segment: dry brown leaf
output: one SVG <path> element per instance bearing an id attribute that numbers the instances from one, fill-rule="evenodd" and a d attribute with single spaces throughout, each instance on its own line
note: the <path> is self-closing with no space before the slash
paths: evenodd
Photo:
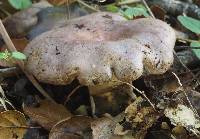
<path id="1" fill-rule="evenodd" d="M 75 116 L 61 121 L 56 124 L 51 130 L 49 135 L 49 139 L 82 139 L 83 137 L 83 136 L 88 138 L 91 137 L 90 133 L 91 129 L 91 125 L 92 119 L 90 117 L 84 116 Z"/>
<path id="2" fill-rule="evenodd" d="M 25 114 L 27 114 L 31 119 L 35 121 L 43 127 L 48 130 L 50 130 L 58 121 L 71 117 L 72 115 L 64 106 L 60 104 L 56 104 L 48 100 L 42 100 L 39 107 L 32 107 L 24 106 L 23 111 L 24 109 Z"/>
<path id="3" fill-rule="evenodd" d="M 28 43 L 28 40 L 25 38 L 21 38 L 17 39 L 12 39 L 12 41 L 15 46 L 17 50 L 18 51 L 22 52 Z M 1 48 L 1 51 L 5 51 L 7 48 L 5 45 Z"/>
<path id="4" fill-rule="evenodd" d="M 166 11 L 162 8 L 157 5 L 153 5 L 152 7 L 151 5 L 151 10 L 154 14 L 156 18 L 157 18 L 164 21 L 165 19 Z"/>
<path id="5" fill-rule="evenodd" d="M 135 101 L 126 108 L 125 113 L 126 122 L 127 122 L 132 126 L 131 130 L 134 130 L 133 136 L 136 138 L 142 138 L 146 135 L 147 131 L 147 129 L 151 127 L 155 121 L 159 118 L 159 114 L 150 106 L 146 106 L 145 103 L 147 102 L 140 97 L 138 97 Z"/>
<path id="6" fill-rule="evenodd" d="M 16 66 L 16 64 L 10 61 L 2 59 L 0 59 L 0 66 L 3 67 L 11 67 Z"/>
<path id="7" fill-rule="evenodd" d="M 24 135 L 25 134 L 27 129 L 23 127 L 26 126 L 26 121 L 25 117 L 21 112 L 13 110 L 9 110 L 11 111 L 5 111 L 0 113 L 0 139 L 22 139 Z"/>

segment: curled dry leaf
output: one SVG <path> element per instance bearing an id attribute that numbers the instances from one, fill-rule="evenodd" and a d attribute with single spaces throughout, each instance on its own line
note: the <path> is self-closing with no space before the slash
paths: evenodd
<path id="1" fill-rule="evenodd" d="M 72 116 L 72 115 L 64 106 L 60 104 L 56 104 L 48 100 L 42 100 L 40 103 L 39 107 L 32 107 L 24 106 L 23 111 L 24 109 L 24 113 L 28 115 L 31 119 L 35 121 L 43 127 L 48 130 L 50 130 L 53 126 L 54 125 L 59 121 L 67 118 Z"/>
<path id="2" fill-rule="evenodd" d="M 26 121 L 25 117 L 21 112 L 13 110 L 9 110 L 11 111 L 5 111 L 0 113 L 0 138 L 3 139 L 22 139 L 24 135 L 25 134 L 27 129 L 23 127 L 26 126 Z"/>
<path id="3" fill-rule="evenodd" d="M 91 138 L 91 122 L 93 121 L 90 117 L 82 116 L 76 116 L 60 121 L 56 124 L 54 126 L 51 130 L 49 135 L 49 139 L 82 139 L 83 137 L 87 138 Z"/>
<path id="4" fill-rule="evenodd" d="M 128 82 L 135 80 L 141 76 L 144 71 L 149 74 L 161 74 L 167 71 L 173 62 L 173 49 L 176 39 L 174 31 L 169 25 L 162 21 L 156 19 L 148 18 L 137 19 L 132 21 L 128 21 L 123 17 L 117 14 L 105 12 L 98 12 L 93 14 L 82 17 L 69 21 L 66 27 L 61 27 L 44 33 L 32 40 L 26 48 L 24 52 L 28 57 L 26 64 L 27 70 L 32 73 L 39 81 L 52 84 L 61 85 L 69 84 L 73 80 L 77 78 L 81 84 L 91 87 L 95 87 L 111 83 L 110 87 L 113 87 L 117 80 Z"/>

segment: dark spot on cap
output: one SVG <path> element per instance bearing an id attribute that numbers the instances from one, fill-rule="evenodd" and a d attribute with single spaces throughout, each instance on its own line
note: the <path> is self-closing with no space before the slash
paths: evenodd
<path id="1" fill-rule="evenodd" d="M 85 27 L 85 25 L 83 24 L 75 24 L 75 28 L 81 29 Z"/>
<path id="2" fill-rule="evenodd" d="M 111 16 L 107 14 L 105 15 L 102 16 L 102 17 L 110 19 L 112 19 L 112 16 Z"/>
<path id="3" fill-rule="evenodd" d="M 150 49 L 151 48 L 149 44 L 146 44 L 144 45 L 145 47 Z"/>

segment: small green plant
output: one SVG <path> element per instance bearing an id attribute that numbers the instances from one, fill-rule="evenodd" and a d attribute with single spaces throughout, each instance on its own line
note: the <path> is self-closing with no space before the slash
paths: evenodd
<path id="1" fill-rule="evenodd" d="M 200 20 L 192 18 L 193 17 L 183 16 L 179 15 L 181 16 L 178 16 L 177 18 L 182 25 L 186 28 L 194 33 L 196 33 L 198 36 L 200 33 Z M 200 39 L 199 41 L 195 40 L 193 40 L 190 44 L 191 47 L 198 47 L 200 48 Z M 196 56 L 200 59 L 200 49 L 196 49 L 192 49 Z"/>
<path id="2" fill-rule="evenodd" d="M 125 17 L 130 20 L 134 18 L 134 17 L 143 16 L 148 17 L 149 15 L 145 7 L 141 5 L 138 5 L 134 7 L 126 6 L 126 8 L 124 9 L 122 9 L 112 4 L 107 6 L 106 5 L 106 10 L 112 12 L 118 12 L 120 13 Z"/>
<path id="3" fill-rule="evenodd" d="M 32 1 L 30 0 L 8 0 L 8 1 L 12 7 L 18 10 L 26 9 L 27 8 L 31 6 L 32 5 Z"/>
<path id="4" fill-rule="evenodd" d="M 195 19 L 191 17 L 185 16 L 180 16 L 182 15 L 178 16 L 178 19 L 181 24 L 186 28 L 191 31 L 197 34 L 200 34 L 200 20 Z"/>
<path id="5" fill-rule="evenodd" d="M 22 60 L 26 59 L 26 56 L 22 53 L 17 51 L 13 52 L 8 52 L 6 49 L 4 52 L 0 52 L 0 59 L 9 60 L 13 58 L 18 60 Z"/>
<path id="6" fill-rule="evenodd" d="M 114 5 L 115 4 L 111 4 L 106 6 L 106 10 L 114 13 L 117 12 L 119 12 L 120 8 Z"/>
<path id="7" fill-rule="evenodd" d="M 135 17 L 139 16 L 143 16 L 147 17 L 150 15 L 148 14 L 146 9 L 141 7 L 131 7 L 127 8 L 125 11 L 121 12 L 125 15 L 124 16 L 128 17 L 128 19 L 133 19 Z"/>

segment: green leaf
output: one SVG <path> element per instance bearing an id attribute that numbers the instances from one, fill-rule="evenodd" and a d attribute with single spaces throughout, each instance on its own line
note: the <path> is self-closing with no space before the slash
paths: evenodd
<path id="1" fill-rule="evenodd" d="M 119 8 L 117 6 L 110 4 L 111 5 L 107 5 L 106 8 L 107 11 L 114 12 L 114 13 L 119 11 Z"/>
<path id="2" fill-rule="evenodd" d="M 21 9 L 25 9 L 31 6 L 32 4 L 31 0 L 8 0 L 8 1 L 11 5 L 13 7 L 16 9 L 21 10 Z"/>
<path id="3" fill-rule="evenodd" d="M 187 16 L 178 16 L 178 19 L 181 24 L 188 29 L 193 32 L 197 34 L 200 34 L 200 20 L 195 19 Z"/>
<path id="4" fill-rule="evenodd" d="M 200 48 L 200 42 L 198 41 L 195 41 L 191 42 L 190 46 L 193 47 L 199 47 Z M 192 49 L 196 56 L 200 59 L 200 49 L 196 49 Z"/>
<path id="5" fill-rule="evenodd" d="M 5 54 L 2 52 L 0 52 L 0 59 L 4 59 L 5 55 L 4 57 Z"/>
<path id="6" fill-rule="evenodd" d="M 17 51 L 15 52 L 10 53 L 13 54 L 11 56 L 16 59 L 22 60 L 26 59 L 26 55 L 22 54 L 24 53 L 18 52 Z"/>
<path id="7" fill-rule="evenodd" d="M 129 7 L 131 8 L 127 8 L 123 13 L 124 15 L 130 19 L 134 18 L 132 17 L 142 16 L 142 15 L 146 17 L 147 17 L 150 15 L 146 12 L 148 11 L 143 8 L 137 7 Z"/>

